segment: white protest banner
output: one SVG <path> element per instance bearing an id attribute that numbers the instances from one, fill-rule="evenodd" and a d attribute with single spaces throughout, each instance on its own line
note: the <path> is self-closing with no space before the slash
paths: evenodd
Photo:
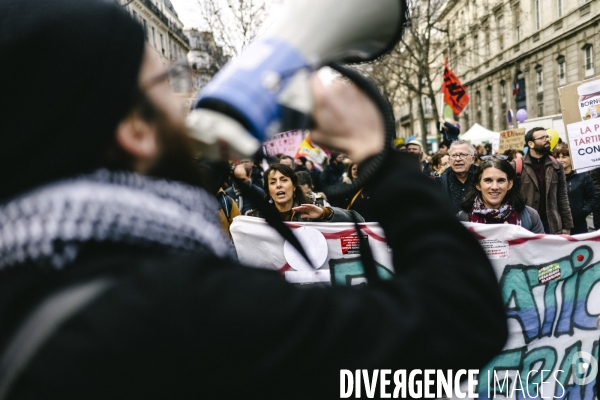
<path id="1" fill-rule="evenodd" d="M 567 398 L 571 400 L 594 400 L 598 367 L 600 296 L 600 232 L 571 236 L 535 234 L 515 225 L 491 225 L 464 223 L 477 238 L 488 255 L 498 279 L 507 316 L 509 337 L 504 349 L 484 368 L 480 370 L 478 390 L 479 399 L 506 398 L 518 399 L 537 398 Z M 323 282 L 330 278 L 337 284 L 356 284 L 365 281 L 358 256 L 353 224 L 307 223 L 289 223 L 292 229 L 308 226 L 318 229 L 326 238 L 328 250 L 327 259 L 316 272 L 298 271 L 295 277 L 284 255 L 284 240 L 261 219 L 249 217 L 236 217 L 231 229 L 240 261 L 255 266 L 287 272 L 286 279 L 293 282 Z M 383 233 L 376 223 L 361 224 L 367 235 L 376 260 L 387 272 L 392 271 L 391 256 L 384 241 Z M 347 266 L 345 270 L 336 270 L 337 265 Z M 333 276 L 329 276 L 326 270 L 330 266 Z"/>
<path id="2" fill-rule="evenodd" d="M 476 235 L 488 255 L 498 279 L 507 315 L 509 338 L 502 352 L 479 372 L 479 399 L 506 398 L 518 399 L 535 398 L 567 398 L 571 400 L 594 399 L 598 357 L 600 301 L 600 232 L 569 236 L 535 234 L 513 225 L 491 225 L 464 223 Z"/>
<path id="3" fill-rule="evenodd" d="M 568 136 L 570 145 L 572 163 L 575 170 L 588 169 L 591 167 L 600 166 L 600 119 L 591 119 L 584 121 L 578 122 L 567 125 Z"/>
<path id="4" fill-rule="evenodd" d="M 288 250 L 284 239 L 261 218 L 240 216 L 235 218 L 230 228 L 240 262 L 260 268 L 277 270 L 285 274 L 287 280 L 296 283 L 304 283 L 323 282 L 328 276 L 332 284 L 343 285 L 357 285 L 365 282 L 358 246 L 358 237 L 353 223 L 294 222 L 286 223 L 294 232 L 304 227 L 313 228 L 322 233 L 324 241 L 317 240 L 311 241 L 311 247 L 303 246 L 312 260 L 316 259 L 323 260 L 316 267 L 318 273 L 306 269 L 295 252 Z M 360 223 L 363 235 L 367 236 L 380 276 L 388 279 L 393 272 L 391 253 L 385 241 L 383 231 L 377 223 Z M 329 277 L 330 270 L 333 275 Z"/>
<path id="5" fill-rule="evenodd" d="M 294 131 L 289 131 L 276 134 L 272 139 L 264 143 L 264 147 L 266 150 L 268 156 L 274 156 L 278 154 L 288 155 L 294 158 L 303 140 L 303 130 L 296 130 Z"/>

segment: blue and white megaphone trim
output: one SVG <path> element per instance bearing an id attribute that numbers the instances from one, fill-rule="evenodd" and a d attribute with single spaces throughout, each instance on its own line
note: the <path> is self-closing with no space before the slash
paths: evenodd
<path id="1" fill-rule="evenodd" d="M 196 139 L 209 145 L 225 142 L 241 155 L 247 156 L 255 153 L 264 141 L 282 130 L 283 109 L 299 115 L 309 115 L 312 109 L 312 97 L 308 80 L 311 72 L 331 62 L 359 62 L 375 59 L 393 47 L 400 38 L 405 19 L 406 7 L 405 0 L 345 0 L 341 2 L 334 0 L 290 0 L 284 10 L 286 14 L 280 17 L 267 34 L 256 39 L 240 56 L 228 63 L 200 93 L 197 101 L 188 118 L 188 125 Z"/>

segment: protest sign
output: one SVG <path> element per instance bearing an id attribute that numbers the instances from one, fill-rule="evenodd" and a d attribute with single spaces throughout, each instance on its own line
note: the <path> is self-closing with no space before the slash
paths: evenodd
<path id="1" fill-rule="evenodd" d="M 586 169 L 600 165 L 600 119 L 593 119 L 574 123 L 567 125 L 567 129 L 570 147 L 571 157 L 573 168 L 577 170 Z"/>
<path id="2" fill-rule="evenodd" d="M 499 154 L 503 154 L 507 150 L 511 149 L 516 150 L 523 150 L 524 146 L 525 128 L 519 128 L 517 129 L 513 129 L 502 131 L 500 133 L 499 147 L 498 150 Z"/>
<path id="3" fill-rule="evenodd" d="M 600 118 L 600 79 L 597 77 L 564 86 L 558 89 L 563 121 L 567 130 L 569 124 L 592 119 Z"/>
<path id="4" fill-rule="evenodd" d="M 276 134 L 272 140 L 265 142 L 264 147 L 268 156 L 274 156 L 278 154 L 287 155 L 294 158 L 302 142 L 303 138 L 303 131 L 299 130 L 295 131 L 289 131 Z"/>
<path id="5" fill-rule="evenodd" d="M 563 120 L 571 149 L 571 156 L 574 170 L 581 172 L 600 166 L 600 143 L 595 126 L 600 124 L 600 79 L 597 77 L 568 85 L 558 88 Z"/>
<path id="6" fill-rule="evenodd" d="M 600 232 L 571 236 L 534 234 L 520 227 L 512 225 L 492 225 L 465 223 L 482 245 L 495 271 L 506 311 L 509 337 L 504 349 L 485 367 L 479 370 L 478 399 L 505 398 L 567 398 L 571 400 L 594 400 L 596 379 L 599 341 L 600 291 Z M 315 272 L 298 271 L 295 277 L 283 254 L 284 240 L 261 219 L 248 217 L 236 217 L 231 229 L 240 261 L 263 268 L 286 271 L 286 279 L 293 282 L 322 282 L 330 279 L 333 284 L 359 284 L 365 281 L 356 250 L 356 242 L 352 237 L 355 228 L 349 223 L 289 223 L 292 228 L 309 225 L 320 231 L 326 238 L 329 252 L 327 259 Z M 392 274 L 391 255 L 384 241 L 383 233 L 376 223 L 361 224 L 368 237 L 377 262 L 385 273 Z"/>
<path id="7" fill-rule="evenodd" d="M 295 156 L 297 158 L 303 156 L 313 161 L 316 167 L 320 169 L 323 162 L 327 155 L 320 147 L 313 143 L 309 134 L 305 137 L 301 143 Z"/>

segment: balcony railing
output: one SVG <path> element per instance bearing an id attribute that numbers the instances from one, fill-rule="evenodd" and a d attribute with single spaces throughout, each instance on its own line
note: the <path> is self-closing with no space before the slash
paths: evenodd
<path id="1" fill-rule="evenodd" d="M 153 3 L 149 0 L 139 0 L 144 5 L 160 19 L 169 29 L 171 31 L 177 36 L 185 43 L 189 46 L 189 41 L 188 37 L 184 34 L 182 30 L 169 20 L 165 14 Z"/>

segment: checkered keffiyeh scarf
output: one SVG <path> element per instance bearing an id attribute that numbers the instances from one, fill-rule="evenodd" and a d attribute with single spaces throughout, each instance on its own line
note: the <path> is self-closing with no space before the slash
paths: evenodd
<path id="1" fill-rule="evenodd" d="M 230 256 L 231 249 L 216 217 L 217 201 L 203 190 L 182 183 L 146 177 L 134 173 L 99 170 L 92 174 L 50 184 L 36 189 L 0 205 L 0 270 L 17 267 L 21 264 L 28 263 L 61 270 L 75 260 L 83 245 L 88 242 L 104 242 L 128 244 L 149 247 L 161 246 L 166 250 L 176 252 L 194 252 Z"/>

